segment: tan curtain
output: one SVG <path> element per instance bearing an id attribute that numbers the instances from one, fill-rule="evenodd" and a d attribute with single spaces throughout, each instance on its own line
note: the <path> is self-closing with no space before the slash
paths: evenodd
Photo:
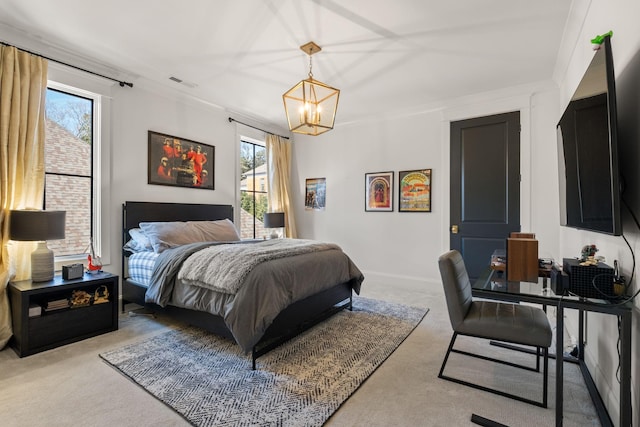
<path id="1" fill-rule="evenodd" d="M 291 143 L 285 139 L 276 135 L 268 134 L 266 138 L 267 167 L 269 191 L 269 212 L 285 212 L 285 236 L 291 238 L 296 238 L 297 235 L 293 210 L 291 203 L 290 190 L 291 148 Z"/>
<path id="2" fill-rule="evenodd" d="M 22 279 L 30 277 L 30 253 L 35 247 L 35 243 L 8 243 L 8 214 L 11 209 L 42 208 L 44 191 L 44 107 L 47 82 L 47 70 L 48 64 L 46 60 L 19 50 L 14 47 L 0 46 L 0 232 L 2 248 L 0 255 L 0 349 L 5 346 L 12 334 L 11 320 L 6 288 L 10 278 Z"/>

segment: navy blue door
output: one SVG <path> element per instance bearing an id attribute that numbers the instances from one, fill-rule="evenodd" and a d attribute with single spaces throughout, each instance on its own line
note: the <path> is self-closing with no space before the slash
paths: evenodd
<path id="1" fill-rule="evenodd" d="M 520 112 L 512 112 L 503 114 L 452 122 L 451 129 L 450 247 L 461 252 L 471 278 L 475 279 L 489 265 L 491 254 L 497 249 L 506 249 L 506 239 L 511 231 L 520 231 Z"/>

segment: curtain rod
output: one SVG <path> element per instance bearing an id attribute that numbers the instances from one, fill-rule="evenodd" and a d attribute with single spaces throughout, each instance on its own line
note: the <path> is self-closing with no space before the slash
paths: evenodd
<path id="1" fill-rule="evenodd" d="M 228 117 L 228 121 L 231 122 L 236 122 L 254 129 L 259 130 L 263 132 L 273 134 L 273 133 L 257 127 L 237 120 L 231 117 Z M 289 137 L 281 135 L 275 134 L 278 136 L 282 138 L 289 139 Z"/>
<path id="2" fill-rule="evenodd" d="M 93 75 L 116 82 L 122 87 L 127 86 L 131 88 L 133 87 L 133 83 L 118 80 L 112 77 L 107 76 L 85 69 L 42 55 L 19 47 L 10 44 L 2 41 L 0 41 L 0 44 L 10 47 L 14 47 L 29 54 L 40 57 L 47 60 L 61 64 Z"/>

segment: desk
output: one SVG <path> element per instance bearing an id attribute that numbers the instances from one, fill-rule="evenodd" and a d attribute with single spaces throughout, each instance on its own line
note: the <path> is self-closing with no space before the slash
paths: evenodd
<path id="1" fill-rule="evenodd" d="M 563 410 L 563 367 L 564 357 L 558 357 L 563 355 L 564 309 L 574 309 L 579 310 L 579 356 L 577 360 L 603 426 L 612 425 L 608 415 L 584 361 L 583 319 L 586 311 L 615 315 L 619 318 L 620 350 L 620 419 L 619 425 L 624 427 L 632 425 L 631 416 L 632 411 L 631 396 L 631 337 L 632 303 L 617 304 L 603 300 L 557 295 L 550 289 L 547 277 L 541 277 L 537 283 L 521 282 L 509 282 L 504 279 L 504 273 L 488 268 L 477 280 L 472 287 L 473 296 L 483 298 L 513 302 L 528 302 L 557 308 L 556 343 L 556 426 L 562 426 Z"/>

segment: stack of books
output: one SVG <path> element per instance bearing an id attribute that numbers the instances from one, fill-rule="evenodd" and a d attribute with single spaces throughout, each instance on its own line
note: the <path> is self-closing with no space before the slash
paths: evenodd
<path id="1" fill-rule="evenodd" d="M 48 301 L 46 307 L 45 306 L 45 311 L 52 311 L 57 310 L 64 309 L 69 307 L 69 301 L 66 297 L 62 299 Z"/>

